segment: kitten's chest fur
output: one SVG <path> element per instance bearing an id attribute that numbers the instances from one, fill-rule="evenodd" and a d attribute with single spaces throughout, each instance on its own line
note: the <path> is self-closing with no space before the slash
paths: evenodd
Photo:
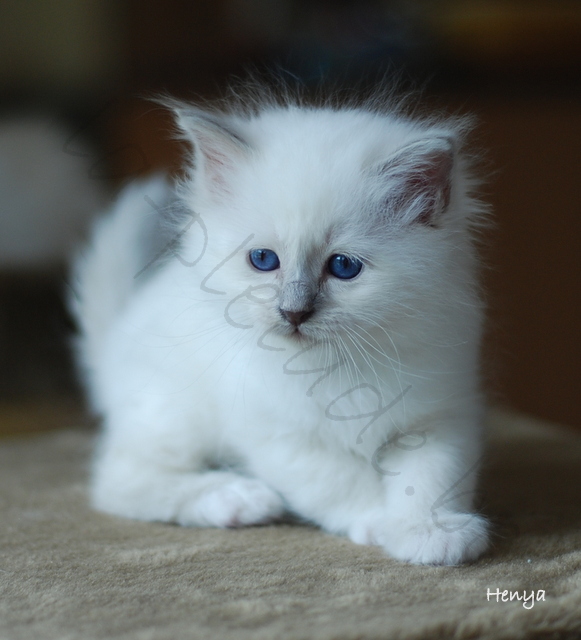
<path id="1" fill-rule="evenodd" d="M 421 408 L 412 398 L 420 391 L 416 381 L 414 394 L 412 378 L 396 368 L 394 363 L 374 363 L 369 353 L 354 353 L 334 349 L 327 345 L 307 344 L 293 340 L 269 341 L 278 345 L 278 352 L 265 350 L 250 339 L 239 351 L 235 358 L 226 358 L 221 363 L 217 351 L 212 365 L 204 372 L 206 393 L 214 397 L 220 413 L 219 421 L 225 437 L 242 444 L 278 436 L 294 438 L 318 438 L 368 458 L 392 433 L 406 430 Z"/>

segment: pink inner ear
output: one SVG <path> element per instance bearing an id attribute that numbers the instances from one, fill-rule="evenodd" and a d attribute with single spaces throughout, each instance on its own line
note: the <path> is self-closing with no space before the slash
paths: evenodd
<path id="1" fill-rule="evenodd" d="M 413 221 L 428 225 L 433 223 L 436 215 L 446 210 L 450 202 L 451 188 L 451 174 L 453 166 L 453 156 L 451 152 L 443 151 L 441 152 L 434 152 L 423 157 L 421 163 L 411 171 L 406 180 L 404 189 L 407 194 L 403 197 L 408 200 L 423 196 L 424 204 L 420 213 Z"/>
<path id="2" fill-rule="evenodd" d="M 436 139 L 413 143 L 400 151 L 396 157 L 380 169 L 380 173 L 390 186 L 387 195 L 386 207 L 404 222 L 434 226 L 437 218 L 450 205 L 452 173 L 454 160 L 452 142 L 447 139 Z"/>
<path id="3" fill-rule="evenodd" d="M 227 186 L 228 185 L 227 174 L 233 165 L 233 159 L 228 153 L 228 149 L 222 147 L 218 141 L 209 136 L 198 135 L 198 141 L 203 159 L 205 177 L 209 185 L 217 192 L 223 192 L 228 191 Z M 234 154 L 234 150 L 230 150 Z"/>

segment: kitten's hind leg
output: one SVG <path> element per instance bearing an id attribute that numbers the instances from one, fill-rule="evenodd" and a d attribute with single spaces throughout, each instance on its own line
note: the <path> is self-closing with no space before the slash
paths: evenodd
<path id="1" fill-rule="evenodd" d="M 95 463 L 92 484 L 92 503 L 98 510 L 139 520 L 172 522 L 187 526 L 233 527 L 266 523 L 280 516 L 284 510 L 282 498 L 262 481 L 226 471 L 195 469 L 173 468 L 151 459 L 141 459 L 126 451 L 103 448 Z"/>

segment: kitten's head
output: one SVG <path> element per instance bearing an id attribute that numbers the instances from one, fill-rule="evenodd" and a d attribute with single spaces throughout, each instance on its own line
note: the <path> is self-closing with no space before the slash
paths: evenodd
<path id="1" fill-rule="evenodd" d="M 472 288 L 472 253 L 469 236 L 470 219 L 480 212 L 477 204 L 467 194 L 470 184 L 459 149 L 461 127 L 450 122 L 430 123 L 363 109 L 306 108 L 297 106 L 269 107 L 248 116 L 204 112 L 188 106 L 174 105 L 179 126 L 192 144 L 192 170 L 182 192 L 188 206 L 200 215 L 206 226 L 214 264 L 228 258 L 213 276 L 212 290 L 233 292 L 226 317 L 240 327 L 258 326 L 293 339 L 325 340 L 337 336 L 364 336 L 375 327 L 402 325 L 433 315 L 433 309 L 449 303 Z"/>

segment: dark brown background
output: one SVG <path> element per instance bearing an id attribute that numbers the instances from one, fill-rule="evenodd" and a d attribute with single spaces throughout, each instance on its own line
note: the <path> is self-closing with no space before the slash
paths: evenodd
<path id="1" fill-rule="evenodd" d="M 477 115 L 474 144 L 485 151 L 485 198 L 494 206 L 494 225 L 481 239 L 486 262 L 484 282 L 490 309 L 485 352 L 487 385 L 492 399 L 541 417 L 581 427 L 581 402 L 577 388 L 581 346 L 581 273 L 578 252 L 581 241 L 581 10 L 571 2 L 410 2 L 403 11 L 400 3 L 238 0 L 184 0 L 103 2 L 99 20 L 86 24 L 101 25 L 103 56 L 93 56 L 94 82 L 86 81 L 81 71 L 67 84 L 67 74 L 54 73 L 45 83 L 29 82 L 25 64 L 22 76 L 4 74 L 0 94 L 13 109 L 31 103 L 58 110 L 100 149 L 94 176 L 113 186 L 159 167 L 177 168 L 181 149 L 170 139 L 171 123 L 166 115 L 140 97 L 161 90 L 184 96 L 214 96 L 229 78 L 251 64 L 262 66 L 277 62 L 309 85 L 328 77 L 348 86 L 364 76 L 392 75 L 403 68 L 403 77 L 424 86 L 423 103 Z M 64 346 L 71 327 L 58 301 L 64 283 L 63 271 L 0 274 L 0 401 L 11 408 L 74 407 L 78 397 Z M 6 431 L 22 431 L 28 427 L 14 417 Z"/>

